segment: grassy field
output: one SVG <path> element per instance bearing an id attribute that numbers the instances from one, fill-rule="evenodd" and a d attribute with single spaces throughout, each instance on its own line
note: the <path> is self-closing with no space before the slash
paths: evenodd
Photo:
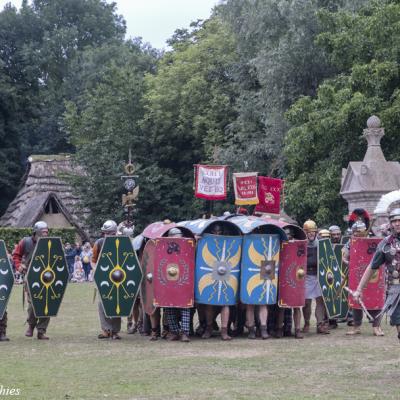
<path id="1" fill-rule="evenodd" d="M 96 304 L 92 304 L 93 286 L 86 284 L 69 284 L 58 318 L 53 318 L 47 331 L 52 340 L 45 342 L 24 337 L 24 325 L 25 315 L 21 303 L 21 286 L 15 286 L 9 305 L 9 343 L 0 343 L 0 388 L 20 388 L 20 399 L 316 399 L 400 399 L 400 347 L 393 328 L 383 323 L 386 336 L 382 338 L 372 336 L 369 324 L 364 324 L 362 336 L 346 338 L 343 324 L 330 335 L 309 334 L 304 340 L 296 340 L 292 338 L 250 341 L 245 338 L 226 343 L 217 338 L 206 341 L 195 339 L 190 343 L 158 341 L 150 343 L 147 338 L 123 333 L 121 341 L 101 341 L 97 339 L 99 328 Z M 0 390 L 0 399 L 17 396 L 1 396 Z"/>

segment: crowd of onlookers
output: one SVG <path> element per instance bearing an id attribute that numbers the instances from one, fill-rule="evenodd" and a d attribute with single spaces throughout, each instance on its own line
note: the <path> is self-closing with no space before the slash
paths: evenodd
<path id="1" fill-rule="evenodd" d="M 89 242 L 87 242 L 83 244 L 83 247 L 79 242 L 72 245 L 70 243 L 66 243 L 64 247 L 65 254 L 69 272 L 70 280 L 72 282 L 78 282 L 93 281 L 93 273 L 91 265 L 92 253 L 92 248 Z"/>

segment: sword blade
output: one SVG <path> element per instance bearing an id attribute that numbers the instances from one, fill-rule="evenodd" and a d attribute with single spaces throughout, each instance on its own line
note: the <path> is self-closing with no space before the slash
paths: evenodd
<path id="1" fill-rule="evenodd" d="M 358 302 L 369 320 L 371 321 L 375 320 L 374 319 L 368 311 L 365 305 L 361 299 L 359 297 Z M 349 288 L 345 286 L 344 287 L 344 288 L 349 294 L 353 296 L 354 295 L 354 291 L 353 291 Z"/>

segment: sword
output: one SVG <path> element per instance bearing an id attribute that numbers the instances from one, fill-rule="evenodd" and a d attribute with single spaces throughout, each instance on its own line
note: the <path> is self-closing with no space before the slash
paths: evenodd
<path id="1" fill-rule="evenodd" d="M 368 311 L 363 301 L 359 297 L 358 302 L 369 320 L 370 321 L 374 321 L 374 319 Z M 351 295 L 354 296 L 354 291 L 349 288 L 345 286 L 344 285 L 344 289 Z"/>

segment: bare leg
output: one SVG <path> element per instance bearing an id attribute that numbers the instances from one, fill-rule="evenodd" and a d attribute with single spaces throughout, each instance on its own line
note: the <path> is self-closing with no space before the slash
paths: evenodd
<path id="1" fill-rule="evenodd" d="M 301 334 L 301 328 L 300 330 L 301 322 L 301 313 L 300 308 L 293 308 L 293 318 L 295 329 L 295 338 L 297 339 L 301 339 L 305 337 Z"/>
<path id="2" fill-rule="evenodd" d="M 206 328 L 202 336 L 203 339 L 206 339 L 211 338 L 212 334 L 212 329 L 214 314 L 213 306 L 211 305 L 206 305 L 204 310 L 206 319 Z"/>
<path id="3" fill-rule="evenodd" d="M 250 327 L 254 327 L 255 323 L 254 314 L 254 305 L 251 305 L 247 304 L 246 307 L 246 324 L 248 328 Z"/>
<path id="4" fill-rule="evenodd" d="M 151 333 L 150 340 L 157 340 L 160 335 L 160 308 L 157 308 L 153 314 L 151 316 L 150 314 L 151 328 Z"/>
<path id="5" fill-rule="evenodd" d="M 266 339 L 270 337 L 269 336 L 267 330 L 267 326 L 268 310 L 267 305 L 262 305 L 260 306 L 259 307 L 259 314 L 261 330 L 261 335 L 262 339 Z M 278 313 L 278 321 L 279 319 L 279 311 Z"/>
<path id="6" fill-rule="evenodd" d="M 229 320 L 229 306 L 223 306 L 221 312 L 221 339 L 224 340 L 229 340 L 233 339 L 228 335 L 227 329 Z"/>
<path id="7" fill-rule="evenodd" d="M 249 332 L 248 335 L 248 339 L 256 339 L 255 328 L 255 323 L 254 312 L 255 306 L 253 305 L 246 305 L 246 325 Z"/>
<path id="8" fill-rule="evenodd" d="M 284 315 L 284 311 L 285 311 L 283 308 L 279 308 L 277 311 L 276 325 L 275 329 L 275 333 L 274 337 L 278 338 L 282 338 L 283 336 Z"/>
<path id="9" fill-rule="evenodd" d="M 305 302 L 305 306 L 302 308 L 303 312 L 304 322 L 304 326 L 302 331 L 305 333 L 307 333 L 309 332 L 310 324 L 311 313 L 312 299 L 306 299 Z"/>
<path id="10" fill-rule="evenodd" d="M 317 333 L 324 334 L 329 334 L 329 328 L 325 326 L 324 322 L 325 310 L 325 305 L 322 296 L 316 298 L 316 302 L 315 315 L 317 322 Z"/>

